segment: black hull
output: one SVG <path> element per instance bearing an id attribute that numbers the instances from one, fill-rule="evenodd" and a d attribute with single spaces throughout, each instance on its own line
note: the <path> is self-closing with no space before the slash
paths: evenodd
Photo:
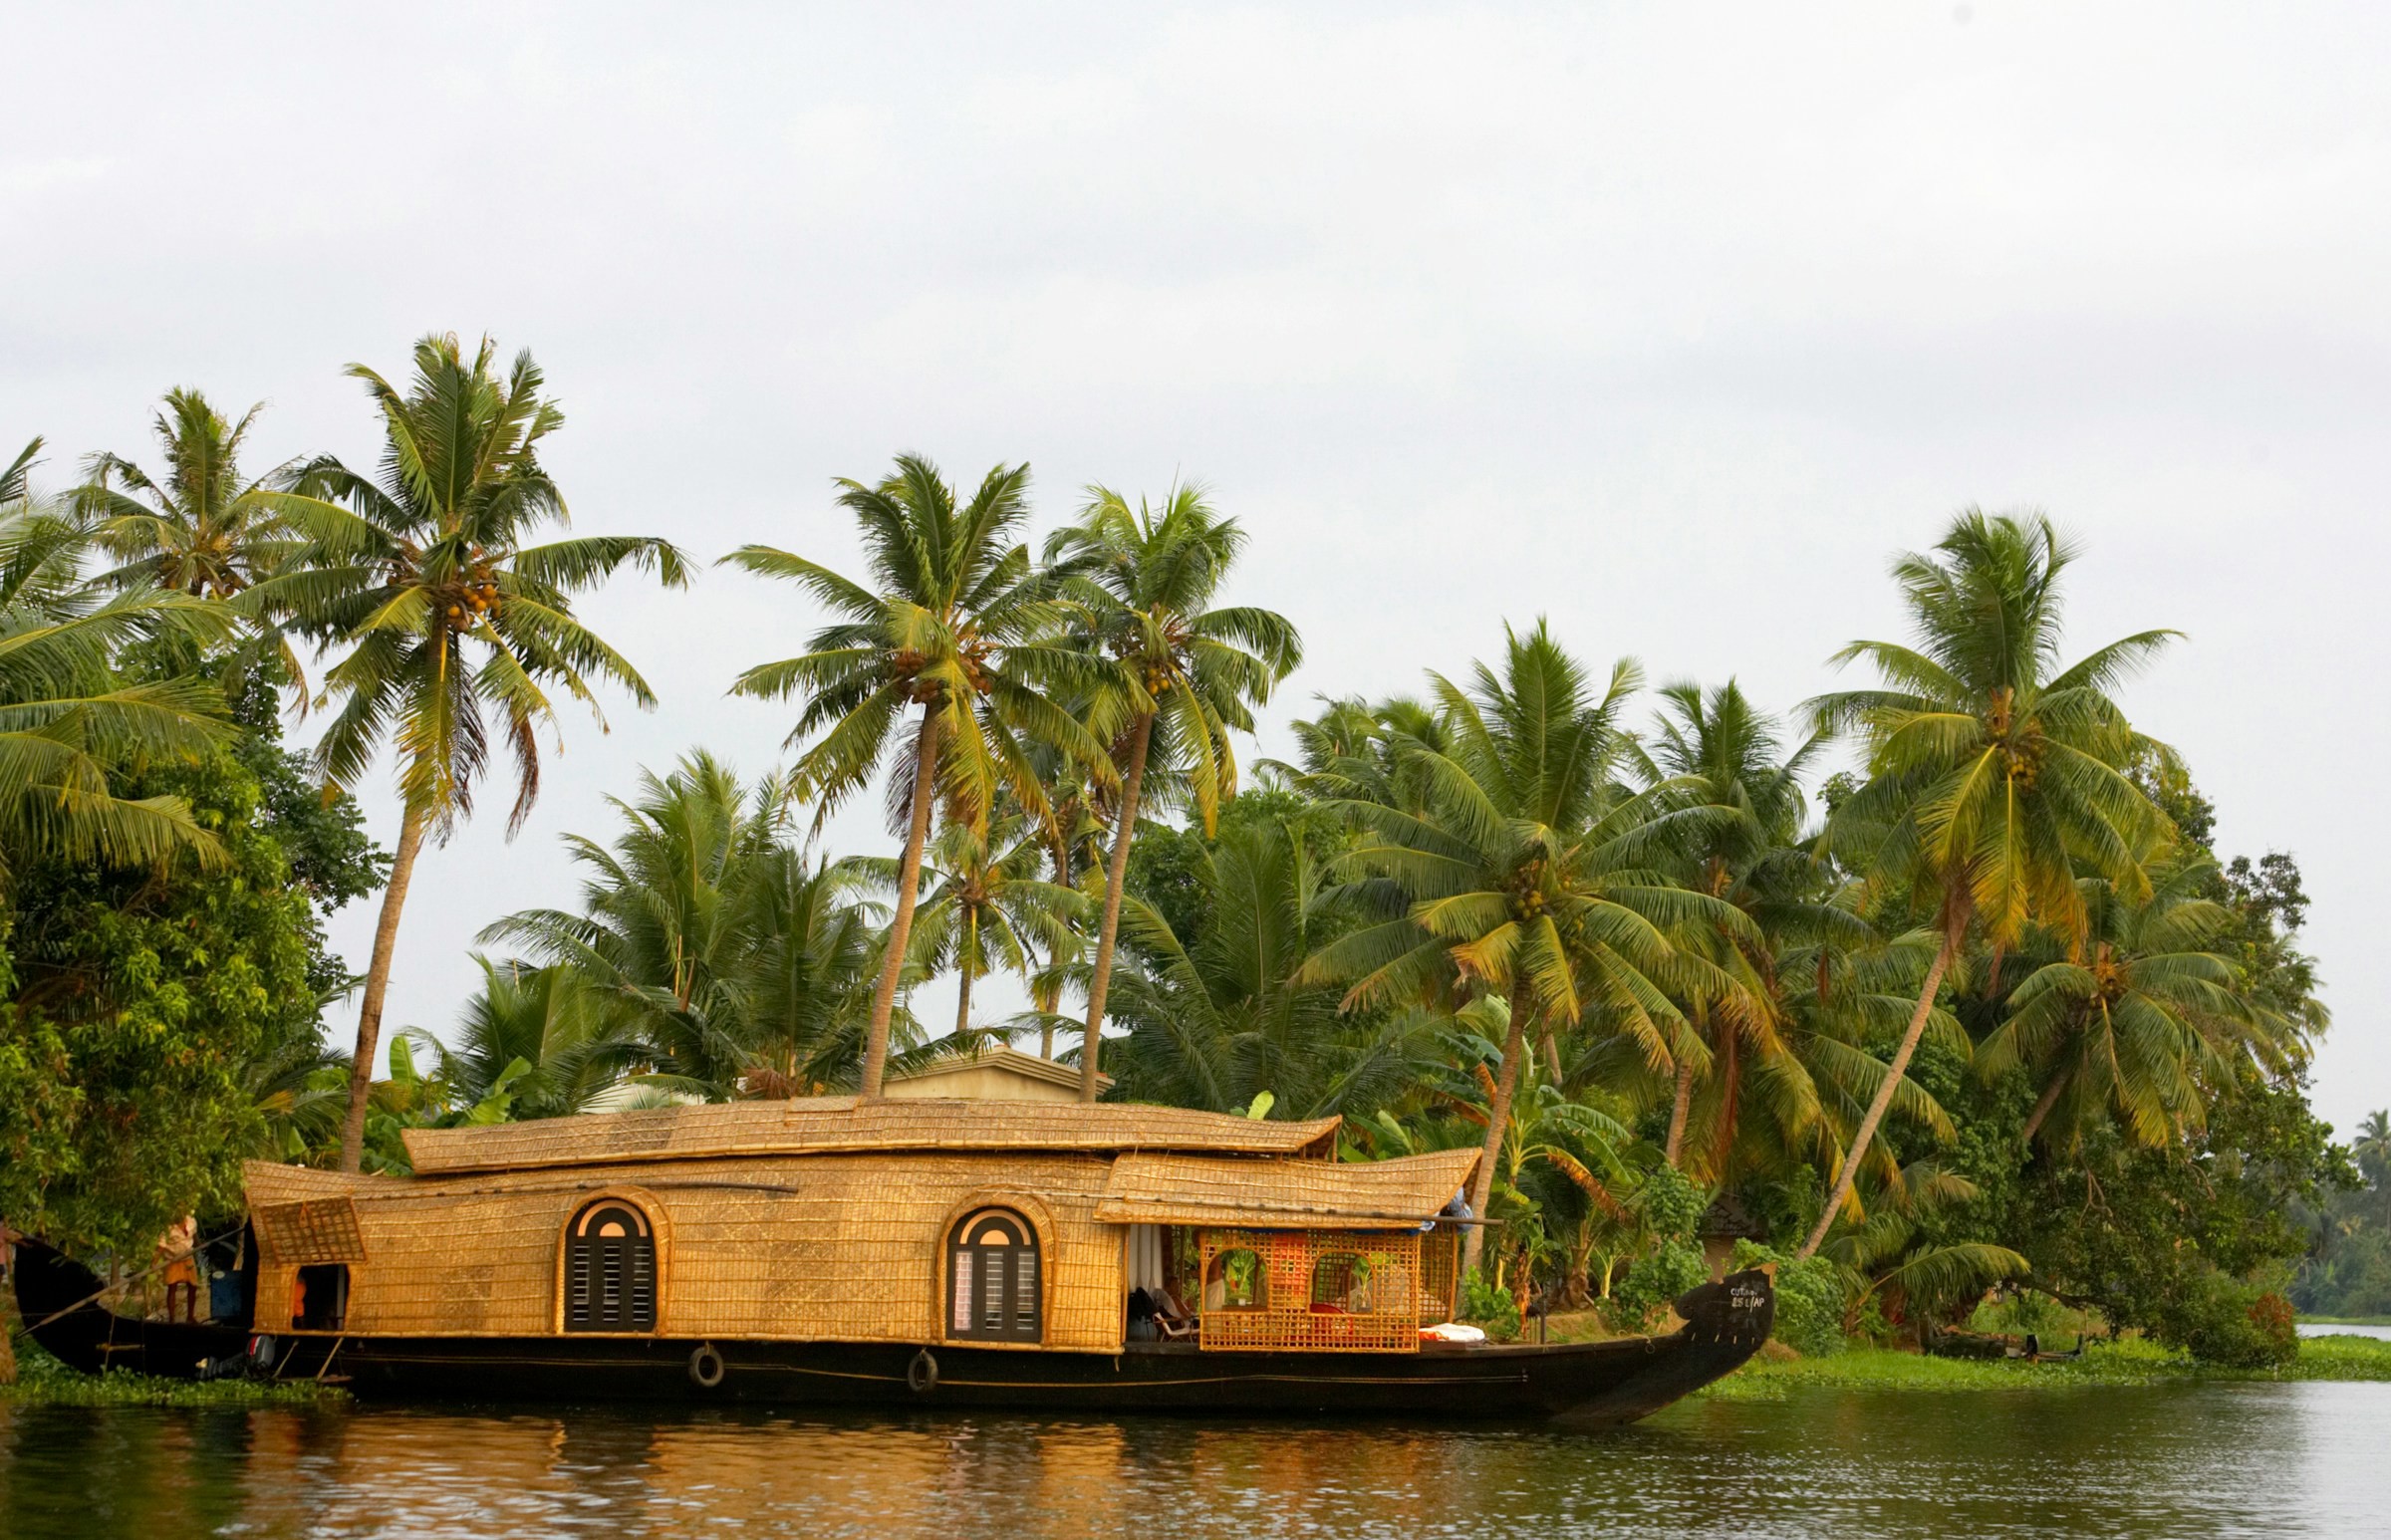
<path id="1" fill-rule="evenodd" d="M 1204 1352 L 1191 1344 L 1130 1344 L 1117 1354 L 930 1346 L 582 1336 L 515 1338 L 267 1336 L 250 1374 L 342 1384 L 362 1397 L 489 1402 L 614 1400 L 1013 1410 L 1121 1413 L 1341 1415 L 1433 1420 L 1555 1420 L 1588 1427 L 1632 1422 L 1732 1372 L 1756 1352 L 1772 1326 L 1773 1298 L 1765 1278 L 1752 1273 L 1696 1290 L 1678 1305 L 1691 1324 L 1672 1336 L 1584 1344 L 1423 1347 L 1418 1353 Z M 228 1327 L 173 1325 L 117 1317 L 86 1301 L 98 1281 L 50 1249 L 29 1243 L 19 1251 L 18 1297 L 32 1334 L 51 1354 L 88 1373 L 110 1366 L 186 1379 L 221 1372 L 249 1351 L 248 1334 Z"/>
<path id="2" fill-rule="evenodd" d="M 1584 1344 L 1425 1348 L 1417 1354 L 1203 1352 L 1189 1345 L 1128 1345 L 1119 1355 L 884 1345 L 601 1338 L 279 1338 L 282 1378 L 336 1378 L 362 1397 L 470 1400 L 615 1400 L 1171 1413 L 1364 1415 L 1427 1419 L 1560 1419 L 1597 1426 L 1634 1420 L 1734 1370 L 1757 1350 L 1758 1340 L 1700 1340 L 1690 1330 L 1673 1336 Z M 709 1346 L 720 1359 L 719 1383 L 701 1386 L 691 1364 Z"/>

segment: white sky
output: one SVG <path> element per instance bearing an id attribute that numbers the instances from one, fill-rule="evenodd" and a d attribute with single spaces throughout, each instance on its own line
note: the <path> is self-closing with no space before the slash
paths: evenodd
<path id="1" fill-rule="evenodd" d="M 2391 760 L 2379 689 L 2391 317 L 2391 13 L 2371 6 L 1758 6 L 884 7 L 50 7 L 0 0 L 0 448 L 47 433 L 53 484 L 93 448 L 149 454 L 145 414 L 168 385 L 200 385 L 229 409 L 267 399 L 253 464 L 321 448 L 370 462 L 374 425 L 344 363 L 399 372 L 417 335 L 446 328 L 535 349 L 571 418 L 550 455 L 585 529 L 664 532 L 707 559 L 754 539 L 848 563 L 853 545 L 827 486 L 917 447 L 966 479 L 1000 458 L 1033 462 L 1045 528 L 1095 479 L 1136 491 L 1198 474 L 1254 536 L 1238 596 L 1296 618 L 1311 657 L 1272 711 L 1265 752 L 1315 693 L 1412 689 L 1427 666 L 1456 670 L 1540 612 L 1590 660 L 1635 652 L 1656 678 L 1739 676 L 1779 708 L 1824 687 L 1836 645 L 1900 627 L 1887 557 L 1931 542 L 1956 506 L 2043 506 L 2090 543 L 2074 587 L 2075 651 L 2141 626 L 2179 625 L 2191 640 L 2126 697 L 2143 727 L 2182 746 L 2220 810 L 2222 851 L 2298 855 L 2337 1025 L 2318 1062 L 2317 1105 L 2342 1128 L 2391 1097 L 2382 992 L 2363 959 L 2385 925 L 2383 813 L 2365 787 Z M 510 908 L 573 898 L 556 835 L 611 830 L 601 799 L 699 742 L 756 771 L 775 760 L 788 711 L 722 698 L 739 667 L 795 650 L 812 618 L 791 594 L 715 572 L 685 595 L 622 587 L 587 606 L 665 697 L 653 716 L 619 705 L 610 737 L 573 718 L 531 827 L 508 846 L 498 789 L 478 826 L 420 868 L 399 949 L 391 1024 L 447 1025 L 469 987 L 471 933 Z M 841 825 L 842 847 L 889 846 L 869 805 Z M 335 936 L 362 963 L 373 915 L 353 906 Z M 380 784 L 370 802 L 386 843 L 396 815 Z"/>

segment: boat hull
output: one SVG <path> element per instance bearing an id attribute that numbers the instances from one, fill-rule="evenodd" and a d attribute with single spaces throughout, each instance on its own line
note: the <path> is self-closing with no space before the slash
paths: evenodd
<path id="1" fill-rule="evenodd" d="M 1763 1274 L 1743 1274 L 1695 1290 L 1678 1303 L 1689 1325 L 1672 1335 L 1575 1344 L 1424 1345 L 1418 1353 L 1206 1352 L 1190 1343 L 1128 1344 L 1117 1354 L 919 1345 L 597 1336 L 414 1337 L 284 1334 L 254 1338 L 232 1327 L 172 1325 L 114 1316 L 89 1299 L 97 1280 L 71 1261 L 30 1242 L 18 1259 L 19 1304 L 37 1342 L 71 1366 L 90 1372 L 109 1367 L 186 1378 L 225 1372 L 340 1383 L 361 1397 L 488 1402 L 617 1400 L 1139 1413 L 1368 1416 L 1428 1420 L 1554 1420 L 1591 1427 L 1633 1421 L 1731 1372 L 1758 1351 L 1773 1322 L 1773 1294 Z"/>
<path id="2" fill-rule="evenodd" d="M 33 1339 L 47 1352 L 75 1370 L 92 1375 L 112 1369 L 189 1380 L 243 1372 L 250 1337 L 245 1329 L 209 1323 L 162 1322 L 118 1315 L 100 1304 L 101 1281 L 89 1270 L 36 1239 L 19 1238 L 11 1271 L 19 1313 Z"/>
<path id="3" fill-rule="evenodd" d="M 1563 1419 L 1592 1425 L 1632 1421 L 1732 1371 L 1756 1350 L 1757 1341 L 1704 1340 L 1685 1334 L 1591 1344 L 1427 1347 L 1417 1354 L 1203 1352 L 1184 1344 L 1127 1345 L 1119 1355 L 889 1345 L 630 1339 L 284 1338 L 277 1345 L 286 1378 L 337 1377 L 361 1397 L 489 1400 L 631 1400 L 783 1405 L 861 1405 L 1131 1413 L 1252 1413 L 1458 1419 Z M 699 1357 L 709 1348 L 719 1361 L 719 1381 L 707 1386 L 714 1364 Z"/>

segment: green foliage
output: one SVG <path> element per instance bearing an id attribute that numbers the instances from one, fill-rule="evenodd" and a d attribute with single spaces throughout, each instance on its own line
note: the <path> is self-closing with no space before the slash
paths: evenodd
<path id="1" fill-rule="evenodd" d="M 1215 840 L 1193 847 L 1182 907 L 1204 916 L 1184 939 L 1159 910 L 1139 898 L 1128 902 L 1125 930 L 1143 964 L 1117 982 L 1115 1020 L 1129 1031 L 1108 1044 L 1117 1097 L 1227 1112 L 1242 1112 L 1264 1093 L 1279 1118 L 1366 1117 L 1405 1098 L 1430 1074 L 1438 1044 L 1426 1012 L 1367 1010 L 1340 1013 L 1337 989 L 1299 980 L 1299 970 L 1343 916 L 1299 829 L 1241 811 L 1249 795 L 1230 801 Z"/>
<path id="2" fill-rule="evenodd" d="M 1691 1242 L 1697 1226 L 1710 1201 L 1710 1194 L 1696 1185 L 1678 1169 L 1664 1164 L 1655 1167 L 1644 1177 L 1635 1203 L 1648 1231 L 1665 1242 Z"/>
<path id="3" fill-rule="evenodd" d="M 316 1032 L 316 1003 L 309 977 L 319 931 L 305 897 L 288 885 L 288 861 L 260 815 L 261 787 L 231 750 L 219 750 L 202 764 L 119 780 L 124 795 L 179 797 L 222 852 L 221 864 L 206 868 L 187 858 L 147 872 L 110 871 L 56 858 L 21 867 L 11 890 L 11 997 L 0 1011 L 0 1208 L 14 1224 L 67 1245 L 139 1251 L 183 1213 L 218 1216 L 238 1211 L 238 1161 L 264 1139 L 247 1076 L 250 1064 Z"/>
<path id="4" fill-rule="evenodd" d="M 469 359 L 454 335 L 433 335 L 413 349 L 414 375 L 403 390 L 362 364 L 347 373 L 365 384 L 385 426 L 387 449 L 378 475 L 360 472 L 327 455 L 296 469 L 289 491 L 262 495 L 263 506 L 299 537 L 284 569 L 250 587 L 233 602 L 242 615 L 283 623 L 341 652 L 324 675 L 327 697 L 339 704 L 323 730 L 316 760 L 329 782 L 353 788 L 386 741 L 397 741 L 398 783 L 407 810 L 443 834 L 469 810 L 492 746 L 504 744 L 516 761 L 515 825 L 526 816 L 538 792 L 538 730 L 555 722 L 550 689 L 595 707 L 597 683 L 612 682 L 650 706 L 654 695 L 631 663 L 573 617 L 572 600 L 627 566 L 656 573 L 669 587 L 685 582 L 685 559 L 670 543 L 651 537 L 597 536 L 532 544 L 533 538 L 568 521 L 563 494 L 538 457 L 542 441 L 565 421 L 528 351 L 502 373 L 488 338 Z"/>
<path id="5" fill-rule="evenodd" d="M 1134 509 L 1119 492 L 1096 486 L 1079 519 L 1049 537 L 1044 554 L 1074 615 L 1070 633 L 1088 651 L 1119 660 L 1097 690 L 1089 722 L 1109 742 L 1142 717 L 1153 718 L 1141 800 L 1157 807 L 1184 800 L 1207 831 L 1238 780 L 1228 733 L 1254 730 L 1251 712 L 1302 659 L 1301 641 L 1294 626 L 1273 611 L 1213 605 L 1246 540 L 1240 526 L 1211 508 L 1200 487 L 1182 484 L 1157 504 L 1142 501 Z"/>
<path id="6" fill-rule="evenodd" d="M 1665 1239 L 1654 1251 L 1635 1260 L 1602 1303 L 1601 1312 L 1608 1327 L 1623 1334 L 1640 1334 L 1653 1330 L 1673 1301 L 1710 1277 L 1701 1250 L 1686 1239 Z"/>
<path id="7" fill-rule="evenodd" d="M 37 441 L 0 479 L 0 885 L 24 863 L 48 857 L 122 870 L 182 856 L 212 866 L 225 859 L 208 832 L 192 819 L 188 805 L 167 791 L 128 796 L 120 772 L 142 763 L 192 762 L 228 740 L 221 695 L 209 679 L 187 672 L 160 678 L 127 679 L 119 665 L 127 648 L 171 642 L 195 651 L 228 636 L 231 622 L 221 606 L 189 595 L 137 588 L 110 594 L 84 576 L 95 545 L 89 529 L 30 493 L 24 476 Z"/>
<path id="8" fill-rule="evenodd" d="M 2350 1164 L 2313 1203 L 2309 1218 L 2311 1244 L 2290 1294 L 2295 1304 L 2312 1315 L 2343 1317 L 2391 1316 L 2391 1113 L 2380 1109 L 2362 1120 L 2349 1149 Z"/>
<path id="9" fill-rule="evenodd" d="M 2095 1342 L 2083 1357 L 2066 1361 L 1965 1360 L 1862 1347 L 1822 1359 L 1775 1362 L 1759 1358 L 1698 1395 L 1728 1401 L 1777 1401 L 1805 1389 L 1897 1390 L 1914 1392 L 2030 1391 L 2064 1392 L 2096 1387 L 2141 1386 L 2205 1381 L 2291 1380 L 2391 1382 L 2391 1341 L 2343 1337 L 2302 1340 L 2288 1364 L 2262 1369 L 2228 1369 L 2135 1337 L 2116 1343 Z"/>
<path id="10" fill-rule="evenodd" d="M 1868 752 L 1868 781 L 1838 807 L 1825 836 L 1829 851 L 1866 877 L 1869 897 L 1882 905 L 1905 901 L 1936 937 L 1937 961 L 1920 990 L 1920 1003 L 1845 1156 L 1823 1212 L 1800 1251 L 1814 1252 L 1847 1208 L 1876 1131 L 1931 1014 L 1937 988 L 1973 931 L 1994 949 L 2014 949 L 2033 924 L 2074 942 L 2087 930 L 2080 881 L 2098 878 L 2138 900 L 2151 892 L 2145 861 L 2167 843 L 2166 817 L 2125 773 L 2137 758 L 2169 754 L 2134 730 L 2110 690 L 2157 654 L 2176 634 L 2152 630 L 2122 639 L 2059 668 L 2060 579 L 2077 554 L 2045 517 L 1988 516 L 1972 508 L 1959 517 L 1932 553 L 1908 553 L 1894 563 L 1919 644 L 1860 640 L 1844 648 L 1835 661 L 1868 660 L 1880 674 L 1880 688 L 1835 692 L 1812 702 L 1820 729 L 1861 735 Z"/>
<path id="11" fill-rule="evenodd" d="M 328 914 L 381 890 L 392 860 L 367 834 L 363 809 L 354 796 L 326 786 L 313 775 L 308 755 L 287 748 L 277 698 L 269 673 L 234 673 L 226 680 L 231 719 L 240 732 L 233 745 L 234 755 L 259 784 L 257 816 L 283 851 L 291 885 L 305 895 L 319 913 Z"/>
<path id="12" fill-rule="evenodd" d="M 1125 885 L 1128 896 L 1150 909 L 1190 951 L 1199 948 L 1206 919 L 1216 904 L 1204 875 L 1221 841 L 1239 837 L 1241 831 L 1279 829 L 1292 837 L 1315 867 L 1342 849 L 1346 830 L 1332 814 L 1302 795 L 1284 788 L 1245 788 L 1220 803 L 1213 829 L 1208 834 L 1196 820 L 1182 828 L 1160 823 L 1143 824 L 1129 855 Z M 1134 955 L 1141 954 L 1138 926 L 1127 927 L 1122 943 Z M 1315 946 L 1335 932 L 1329 931 L 1315 937 Z"/>
<path id="13" fill-rule="evenodd" d="M 234 1378 L 205 1382 L 140 1375 L 119 1370 L 92 1377 L 68 1369 L 29 1340 L 22 1345 L 19 1378 L 12 1384 L 0 1381 L 0 1405 L 86 1408 L 170 1407 L 174 1408 L 331 1407 L 347 1403 L 350 1395 L 341 1387 L 302 1380 L 280 1382 Z"/>
<path id="14" fill-rule="evenodd" d="M 1462 1307 L 1460 1320 L 1480 1326 L 1493 1341 L 1514 1342 L 1520 1334 L 1521 1316 L 1516 1299 L 1509 1291 L 1494 1284 L 1480 1268 L 1465 1271 L 1462 1280 Z"/>
<path id="15" fill-rule="evenodd" d="M 1742 1270 L 1774 1263 L 1776 1310 L 1772 1336 L 1805 1357 L 1819 1357 L 1841 1351 L 1846 1345 L 1844 1327 L 1850 1292 L 1846 1276 L 1829 1259 L 1819 1256 L 1796 1260 L 1784 1253 L 1748 1240 L 1738 1240 L 1730 1258 L 1730 1270 Z"/>
<path id="16" fill-rule="evenodd" d="M 2300 1351 L 2290 1304 L 2281 1294 L 2241 1282 L 2218 1270 L 2198 1274 L 2163 1307 L 2154 1325 L 2153 1335 L 2162 1343 L 2187 1350 L 2198 1360 L 2227 1368 L 2254 1369 L 2280 1367 L 2293 1361 Z"/>
<path id="17" fill-rule="evenodd" d="M 610 843 L 572 834 L 564 843 L 585 877 L 579 908 L 523 910 L 486 926 L 479 939 L 520 948 L 539 966 L 541 981 L 498 975 L 469 1008 L 468 1032 L 511 1044 L 493 1067 L 518 1054 L 540 1066 L 538 1106 L 562 1112 L 585 1106 L 612 1073 L 643 1073 L 656 1089 L 715 1100 L 737 1095 L 811 1095 L 854 1082 L 864 1045 L 886 911 L 865 897 L 888 874 L 869 863 L 816 861 L 796 842 L 785 783 L 774 776 L 744 787 L 731 767 L 699 750 L 662 777 L 644 771 L 636 796 L 616 803 L 622 829 Z M 895 1014 L 900 1050 L 923 1053 L 911 1014 Z M 538 1020 L 498 1032 L 498 1020 L 528 1012 Z M 539 1000 L 502 998 L 502 991 L 539 990 Z"/>
<path id="18" fill-rule="evenodd" d="M 2336 1172 L 2341 1157 L 2295 1085 L 2277 1085 L 2249 1074 L 2216 1099 L 2203 1130 L 2177 1149 L 2139 1149 L 2113 1129 L 2085 1136 L 2071 1160 L 2039 1162 L 2024 1173 L 2000 1225 L 2034 1264 L 2033 1281 L 2067 1301 L 2095 1308 L 2116 1326 L 2179 1332 L 2218 1273 L 2230 1279 L 2259 1276 L 2287 1266 L 2307 1251 L 2310 1237 L 2297 1220 L 2305 1205 Z"/>

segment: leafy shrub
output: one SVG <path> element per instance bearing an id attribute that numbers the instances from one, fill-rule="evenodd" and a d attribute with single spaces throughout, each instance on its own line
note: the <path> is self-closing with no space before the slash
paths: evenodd
<path id="1" fill-rule="evenodd" d="M 1664 1164 L 1655 1166 L 1644 1178 L 1635 1200 L 1643 1224 L 1655 1235 L 1666 1241 L 1690 1241 L 1710 1201 L 1710 1195 L 1675 1168 Z"/>
<path id="2" fill-rule="evenodd" d="M 2198 1359 L 2221 1367 L 2249 1369 L 2277 1368 L 2295 1361 L 2299 1347 L 2289 1303 L 2278 1293 L 2236 1280 L 2221 1271 L 2210 1271 L 2193 1279 L 2184 1294 L 2162 1313 L 2154 1333 L 2162 1343 L 2188 1350 Z"/>
<path id="3" fill-rule="evenodd" d="M 1775 1322 L 1772 1337 L 1806 1357 L 1823 1357 L 1840 1351 L 1847 1343 L 1842 1326 L 1848 1299 L 1846 1282 L 1840 1270 L 1824 1257 L 1814 1256 L 1797 1262 L 1774 1250 L 1746 1239 L 1737 1242 L 1729 1266 L 1738 1271 L 1774 1262 Z"/>
<path id="4" fill-rule="evenodd" d="M 1615 1332 L 1634 1334 L 1652 1331 L 1665 1308 L 1681 1294 L 1709 1280 L 1708 1268 L 1699 1249 L 1684 1239 L 1669 1239 L 1654 1252 L 1634 1262 L 1600 1306 L 1605 1323 Z"/>
<path id="5" fill-rule="evenodd" d="M 1480 1326 L 1491 1339 L 1500 1342 L 1515 1341 L 1519 1335 L 1521 1320 L 1516 1301 L 1509 1292 L 1494 1285 L 1481 1270 L 1472 1269 L 1462 1278 L 1462 1321 Z"/>
<path id="6" fill-rule="evenodd" d="M 2047 1295 L 2031 1289 L 2004 1290 L 1995 1301 L 1980 1306 L 1969 1319 L 1968 1328 L 1983 1333 L 2015 1336 L 2033 1334 L 2045 1340 L 2084 1329 L 2083 1317 Z"/>

